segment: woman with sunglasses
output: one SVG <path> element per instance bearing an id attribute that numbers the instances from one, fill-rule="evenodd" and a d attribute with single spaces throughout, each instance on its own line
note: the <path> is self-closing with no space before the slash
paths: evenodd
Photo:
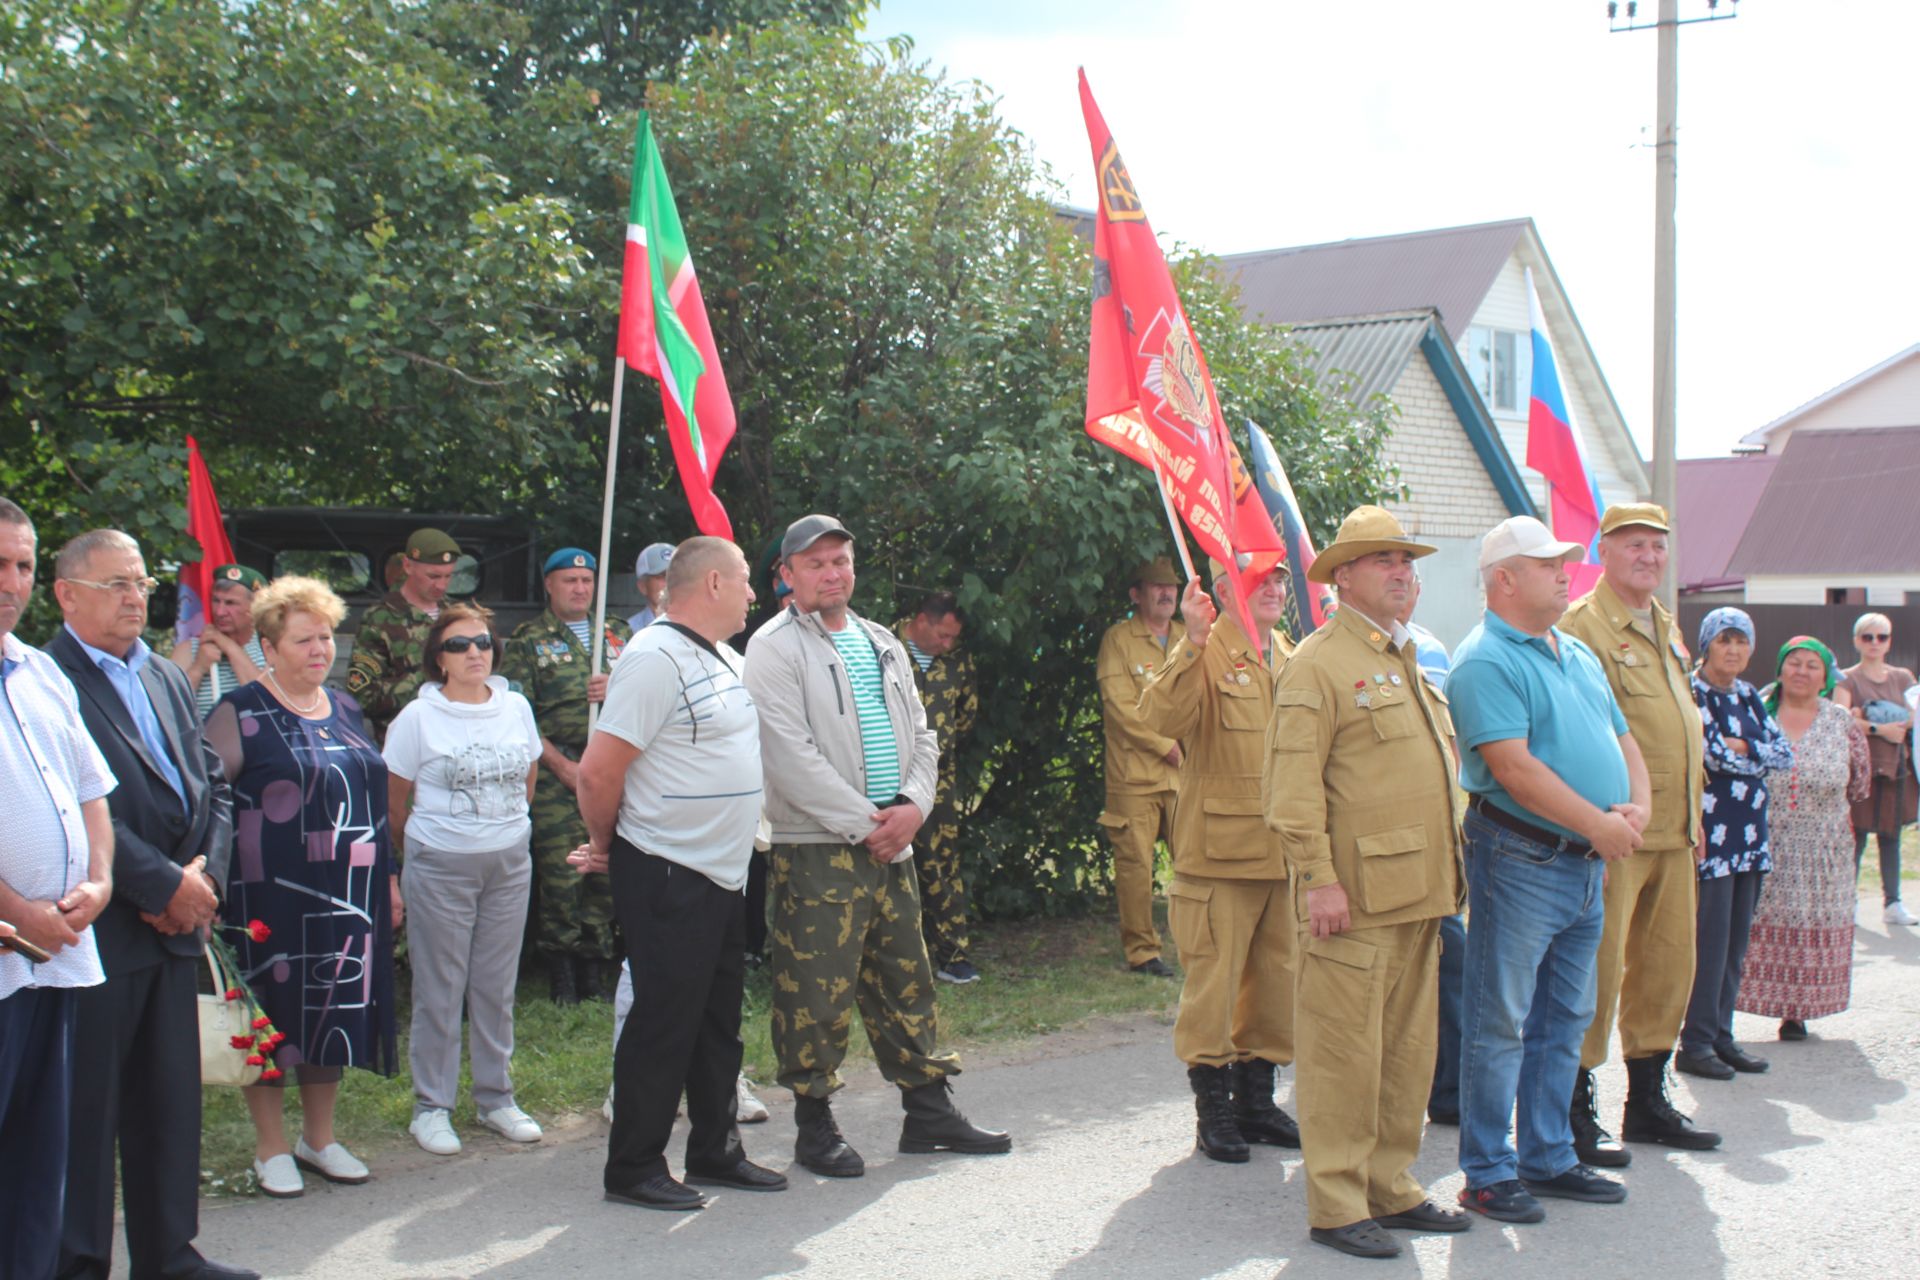
<path id="1" fill-rule="evenodd" d="M 513 1142 L 534 1142 L 543 1136 L 539 1125 L 515 1104 L 510 1074 L 515 989 L 532 875 L 530 806 L 541 742 L 530 704 L 493 670 L 492 612 L 475 604 L 444 605 L 426 636 L 422 666 L 426 682 L 388 727 L 384 751 L 389 771 L 389 807 L 395 824 L 404 823 L 404 889 L 408 907 L 413 991 L 409 1061 L 416 1095 L 410 1131 L 423 1150 L 449 1156 L 462 1150 L 450 1119 L 459 1085 L 461 1009 L 466 1004 L 473 1093 L 479 1123 Z"/>
<path id="2" fill-rule="evenodd" d="M 1901 828 L 1915 821 L 1920 795 L 1907 739 L 1913 724 L 1904 693 L 1916 683 L 1914 672 L 1887 663 L 1892 637 L 1891 619 L 1881 613 L 1865 613 L 1853 625 L 1853 643 L 1862 661 L 1842 671 L 1832 699 L 1841 707 L 1849 709 L 1867 736 L 1872 770 L 1872 787 L 1866 799 L 1853 805 L 1855 879 L 1871 832 L 1878 844 L 1885 923 L 1910 927 L 1920 922 L 1900 902 Z"/>

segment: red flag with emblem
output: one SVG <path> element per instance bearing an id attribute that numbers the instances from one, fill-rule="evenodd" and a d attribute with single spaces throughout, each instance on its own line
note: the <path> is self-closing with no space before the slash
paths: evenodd
<path id="1" fill-rule="evenodd" d="M 1201 548 L 1227 568 L 1239 602 L 1240 623 L 1251 640 L 1259 635 L 1245 604 L 1249 590 L 1284 560 L 1284 546 L 1226 429 L 1201 348 L 1181 307 L 1166 262 L 1118 150 L 1081 71 L 1079 89 L 1099 185 L 1094 236 L 1094 276 L 1085 427 L 1090 437 L 1149 467 L 1155 464 L 1172 505 Z"/>

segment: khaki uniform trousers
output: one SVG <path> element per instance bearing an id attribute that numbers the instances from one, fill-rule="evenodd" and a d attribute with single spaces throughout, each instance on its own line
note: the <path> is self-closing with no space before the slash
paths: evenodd
<path id="1" fill-rule="evenodd" d="M 1205 878 L 1177 875 L 1169 888 L 1169 922 L 1185 975 L 1174 1032 L 1174 1053 L 1189 1066 L 1218 1066 L 1258 1058 L 1282 1067 L 1292 1062 L 1294 1050 L 1294 995 L 1293 968 L 1296 928 L 1288 881 Z"/>
<path id="2" fill-rule="evenodd" d="M 1302 926 L 1296 990 L 1295 1102 L 1301 1130 L 1310 1227 L 1333 1228 L 1410 1209 L 1426 1200 L 1425 1189 L 1409 1172 L 1420 1150 L 1425 1109 L 1434 1074 L 1438 1011 L 1439 917 L 1355 930 L 1317 940 Z"/>
<path id="3" fill-rule="evenodd" d="M 1144 793 L 1125 793 L 1109 790 L 1100 820 L 1113 847 L 1114 890 L 1119 912 L 1120 936 L 1127 965 L 1141 964 L 1161 955 L 1161 942 L 1152 916 L 1156 842 L 1171 837 L 1172 812 L 1178 793 L 1168 790 Z"/>
<path id="4" fill-rule="evenodd" d="M 1591 1071 L 1607 1059 L 1616 1006 L 1624 1059 L 1638 1058 L 1671 1051 L 1678 1039 L 1692 990 L 1697 916 L 1697 872 L 1691 849 L 1642 850 L 1609 865 L 1604 895 L 1605 924 L 1597 958 L 1597 1010 L 1581 1049 L 1581 1068 Z"/>

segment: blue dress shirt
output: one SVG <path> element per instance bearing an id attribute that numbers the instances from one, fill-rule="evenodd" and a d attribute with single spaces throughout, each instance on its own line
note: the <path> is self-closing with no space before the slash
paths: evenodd
<path id="1" fill-rule="evenodd" d="M 87 644 L 68 626 L 68 632 L 112 684 L 128 711 L 143 741 L 184 809 L 186 805 L 183 783 L 146 689 L 138 674 L 152 658 L 152 651 L 143 640 L 136 639 L 125 660 Z"/>

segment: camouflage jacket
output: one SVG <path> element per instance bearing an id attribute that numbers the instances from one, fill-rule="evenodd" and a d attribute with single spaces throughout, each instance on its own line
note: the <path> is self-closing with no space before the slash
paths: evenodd
<path id="1" fill-rule="evenodd" d="M 910 662 L 917 688 L 926 711 L 927 726 L 935 733 L 940 755 L 937 796 L 942 800 L 949 798 L 955 785 L 958 746 L 974 729 L 979 707 L 975 666 L 971 653 L 957 647 L 947 654 L 935 657 L 923 673 L 916 662 Z M 893 628 L 905 646 L 906 642 L 906 623 L 903 619 Z"/>
<path id="2" fill-rule="evenodd" d="M 531 704 L 540 734 L 571 757 L 577 759 L 588 738 L 588 688 L 590 655 L 580 644 L 572 629 L 548 609 L 515 629 L 507 643 L 499 673 L 514 682 Z M 607 617 L 601 671 L 609 671 L 631 637 L 631 629 L 617 617 Z"/>
<path id="3" fill-rule="evenodd" d="M 394 589 L 365 611 L 356 634 L 346 680 L 347 691 L 360 701 L 367 724 L 379 738 L 400 710 L 415 698 L 423 679 L 422 664 L 426 639 L 433 619 Z"/>

